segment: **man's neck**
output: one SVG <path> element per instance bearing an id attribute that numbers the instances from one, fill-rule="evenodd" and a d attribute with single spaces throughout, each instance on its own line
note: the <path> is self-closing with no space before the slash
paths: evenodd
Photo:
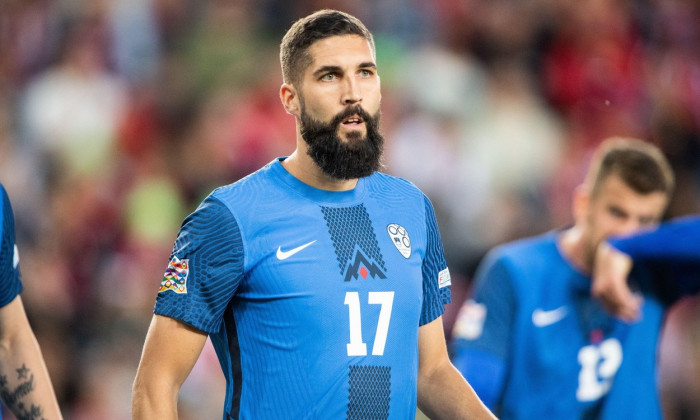
<path id="1" fill-rule="evenodd" d="M 559 238 L 558 243 L 560 250 L 568 261 L 574 265 L 578 269 L 586 273 L 590 273 L 592 269 L 592 262 L 587 258 L 585 244 L 585 239 L 583 235 L 583 232 L 580 227 L 575 226 L 562 233 Z"/>
<path id="2" fill-rule="evenodd" d="M 338 179 L 330 177 L 322 171 L 316 163 L 306 154 L 297 149 L 286 159 L 282 163 L 283 166 L 289 173 L 302 182 L 315 188 L 328 191 L 346 191 L 354 189 L 357 184 L 357 178 L 346 180 Z"/>

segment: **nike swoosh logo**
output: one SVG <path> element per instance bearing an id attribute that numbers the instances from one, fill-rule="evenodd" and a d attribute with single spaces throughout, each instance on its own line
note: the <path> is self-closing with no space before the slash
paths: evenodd
<path id="1" fill-rule="evenodd" d="M 297 247 L 287 251 L 282 251 L 281 247 L 278 247 L 278 249 L 276 255 L 279 260 L 285 260 L 311 245 L 317 241 L 315 240 Z"/>
<path id="2" fill-rule="evenodd" d="M 562 306 L 556 309 L 547 311 L 537 308 L 532 314 L 532 321 L 535 326 L 539 327 L 543 327 L 551 325 L 563 319 L 568 313 L 567 306 Z"/>

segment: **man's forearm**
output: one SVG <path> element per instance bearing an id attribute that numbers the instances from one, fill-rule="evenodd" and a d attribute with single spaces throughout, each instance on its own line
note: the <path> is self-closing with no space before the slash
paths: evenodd
<path id="1" fill-rule="evenodd" d="M 0 397 L 7 408 L 19 419 L 45 419 L 49 420 L 62 418 L 55 394 L 41 352 L 34 336 L 27 325 L 27 330 L 9 340 L 4 340 L 0 346 Z"/>
<path id="2" fill-rule="evenodd" d="M 430 418 L 434 420 L 441 419 L 449 419 L 454 420 L 458 419 L 491 420 L 496 418 L 481 401 L 471 387 L 458 371 L 450 363 L 446 363 L 429 375 L 419 376 L 418 389 L 419 387 L 418 400 L 419 408 Z"/>
<path id="3" fill-rule="evenodd" d="M 138 376 L 133 388 L 132 401 L 132 417 L 134 420 L 145 419 L 155 419 L 174 420 L 178 418 L 177 407 L 177 392 L 165 391 L 158 391 L 157 387 L 153 384 L 145 384 L 139 381 Z"/>

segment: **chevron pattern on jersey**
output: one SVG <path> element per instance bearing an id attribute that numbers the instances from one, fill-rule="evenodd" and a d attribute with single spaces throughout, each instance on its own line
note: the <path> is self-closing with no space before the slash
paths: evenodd
<path id="1" fill-rule="evenodd" d="M 351 365 L 349 375 L 349 395 L 347 416 L 347 420 L 387 420 L 389 416 L 391 376 L 391 368 L 387 366 L 355 366 Z"/>
<path id="2" fill-rule="evenodd" d="M 340 273 L 348 281 L 350 276 L 354 276 L 357 269 L 357 255 L 353 255 L 356 245 L 371 265 L 377 264 L 382 271 L 386 273 L 386 268 L 373 227 L 366 209 L 363 204 L 351 207 L 341 208 L 321 207 L 333 242 L 339 266 Z"/>

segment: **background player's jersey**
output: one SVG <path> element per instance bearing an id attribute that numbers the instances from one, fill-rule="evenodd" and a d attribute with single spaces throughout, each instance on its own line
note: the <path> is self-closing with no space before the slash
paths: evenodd
<path id="1" fill-rule="evenodd" d="M 312 188 L 291 176 L 277 159 L 255 173 L 231 185 L 215 190 L 182 225 L 156 302 L 155 313 L 176 318 L 210 334 L 227 381 L 224 419 L 355 419 L 378 418 L 406 419 L 415 417 L 416 398 L 418 327 L 440 317 L 449 298 L 449 277 L 431 204 L 417 188 L 403 180 L 378 173 L 359 180 L 355 189 L 343 192 L 330 192 Z"/>
<path id="2" fill-rule="evenodd" d="M 489 254 L 479 270 L 473 301 L 466 302 L 455 325 L 453 347 L 455 364 L 480 395 L 487 396 L 488 403 L 502 419 L 661 419 L 656 379 L 656 349 L 665 309 L 680 296 L 674 289 L 665 289 L 650 282 L 653 270 L 642 265 L 632 272 L 633 283 L 645 293 L 645 300 L 641 322 L 627 324 L 608 315 L 590 295 L 590 278 L 574 269 L 563 257 L 556 244 L 558 233 L 552 232 L 541 236 L 520 241 L 498 248 Z M 479 378 L 485 374 L 483 365 L 496 375 L 489 382 Z"/>
<path id="3" fill-rule="evenodd" d="M 0 307 L 7 305 L 22 291 L 22 285 L 20 279 L 19 256 L 15 242 L 15 232 L 13 212 L 8 196 L 2 184 L 0 184 Z"/>

